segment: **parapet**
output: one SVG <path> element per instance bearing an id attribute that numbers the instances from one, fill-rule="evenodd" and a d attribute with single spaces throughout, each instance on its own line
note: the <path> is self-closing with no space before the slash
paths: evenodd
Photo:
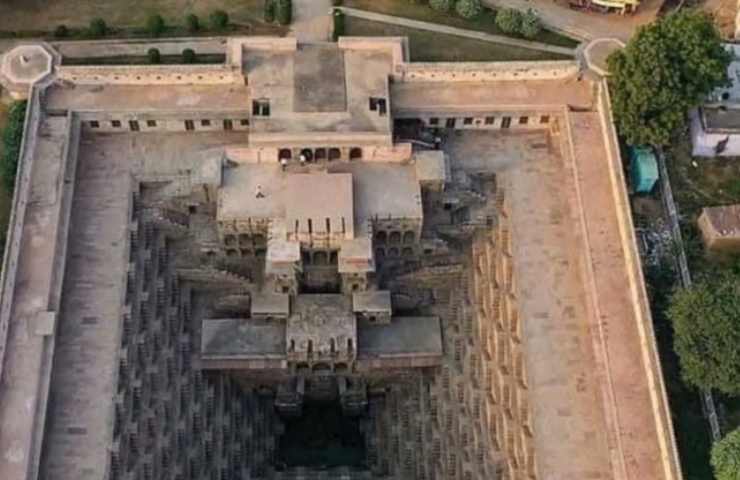
<path id="1" fill-rule="evenodd" d="M 575 76 L 580 71 L 577 61 L 565 60 L 563 61 L 524 62 L 463 62 L 459 63 L 445 62 L 428 63 L 424 62 L 405 63 L 396 67 L 394 79 L 398 81 L 409 82 L 476 82 L 538 80 L 558 80 Z"/>

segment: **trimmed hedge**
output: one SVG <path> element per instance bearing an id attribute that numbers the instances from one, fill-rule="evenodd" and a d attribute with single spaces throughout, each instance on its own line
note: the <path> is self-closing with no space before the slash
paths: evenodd
<path id="1" fill-rule="evenodd" d="M 196 63 L 197 59 L 197 58 L 196 54 L 194 50 L 190 48 L 187 48 L 182 51 L 182 60 L 184 64 L 191 64 Z"/>
<path id="2" fill-rule="evenodd" d="M 147 52 L 147 54 L 148 60 L 150 64 L 157 64 L 161 63 L 161 58 L 160 51 L 156 48 L 150 48 Z"/>
<path id="3" fill-rule="evenodd" d="M 447 12 L 451 11 L 455 5 L 455 0 L 429 0 L 429 6 L 433 9 L 438 11 Z"/>
<path id="4" fill-rule="evenodd" d="M 91 37 L 97 38 L 105 36 L 108 32 L 108 27 L 105 21 L 101 18 L 95 18 L 90 21 L 89 28 L 89 33 Z"/>
<path id="5" fill-rule="evenodd" d="M 273 23 L 275 20 L 275 9 L 276 9 L 274 0 L 265 0 L 264 7 L 264 21 L 267 23 Z"/>
<path id="6" fill-rule="evenodd" d="M 13 192 L 21 145 L 23 134 L 24 121 L 26 112 L 27 100 L 14 102 L 9 111 L 8 122 L 2 133 L 3 150 L 0 159 L 0 173 L 5 188 L 9 193 Z"/>
<path id="7" fill-rule="evenodd" d="M 150 16 L 147 20 L 146 26 L 146 30 L 152 35 L 156 37 L 160 36 L 164 32 L 166 28 L 164 19 L 160 14 L 156 14 Z"/>
<path id="8" fill-rule="evenodd" d="M 200 22 L 198 17 L 194 14 L 190 14 L 185 17 L 185 22 L 187 30 L 192 33 L 197 32 L 200 28 Z"/>
<path id="9" fill-rule="evenodd" d="M 335 10 L 333 13 L 333 28 L 332 37 L 335 42 L 339 37 L 344 35 L 345 31 L 345 14 L 339 10 Z"/>

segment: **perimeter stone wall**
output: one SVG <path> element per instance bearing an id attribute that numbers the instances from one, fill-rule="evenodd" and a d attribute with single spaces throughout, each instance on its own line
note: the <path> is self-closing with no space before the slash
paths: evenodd
<path id="1" fill-rule="evenodd" d="M 240 68 L 229 65 L 220 64 L 216 65 L 158 65 L 94 66 L 60 66 L 56 68 L 56 74 L 59 79 L 78 84 L 99 85 L 215 85 L 244 84 L 244 78 Z"/>

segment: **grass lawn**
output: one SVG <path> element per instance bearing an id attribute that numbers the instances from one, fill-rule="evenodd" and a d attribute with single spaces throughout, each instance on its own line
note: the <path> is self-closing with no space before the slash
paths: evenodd
<path id="1" fill-rule="evenodd" d="M 203 26 L 207 25 L 209 15 L 213 10 L 220 9 L 228 12 L 231 23 L 249 28 L 259 34 L 280 33 L 286 29 L 262 23 L 264 0 L 128 0 L 124 2 L 117 0 L 6 0 L 0 3 L 0 32 L 51 32 L 57 26 L 63 24 L 72 29 L 87 27 L 92 18 L 101 17 L 113 29 L 130 29 L 143 27 L 148 17 L 153 14 L 161 14 L 168 25 L 182 25 L 187 14 L 194 13 L 198 16 Z M 182 30 L 166 33 L 184 35 L 186 31 Z"/>
<path id="2" fill-rule="evenodd" d="M 495 13 L 489 9 L 485 9 L 483 13 L 476 18 L 468 20 L 458 16 L 453 12 L 438 12 L 427 5 L 414 3 L 407 0 L 344 0 L 343 5 L 349 7 L 391 15 L 461 28 L 486 32 L 491 34 L 512 36 L 503 32 L 497 28 L 494 21 Z M 578 45 L 578 41 L 557 33 L 544 29 L 533 41 L 574 48 Z"/>
<path id="3" fill-rule="evenodd" d="M 408 36 L 410 45 L 411 60 L 419 62 L 426 61 L 503 61 L 526 60 L 550 60 L 571 59 L 571 57 L 535 50 L 520 48 L 437 33 L 409 28 L 345 16 L 345 36 Z"/>
<path id="4" fill-rule="evenodd" d="M 12 203 L 12 197 L 9 192 L 6 191 L 3 185 L 2 179 L 0 179 L 0 257 L 2 257 L 8 224 L 9 216 Z M 4 97 L 0 103 L 0 131 L 4 128 L 7 122 L 9 105 Z M 0 154 L 2 151 L 2 142 L 0 142 Z"/>

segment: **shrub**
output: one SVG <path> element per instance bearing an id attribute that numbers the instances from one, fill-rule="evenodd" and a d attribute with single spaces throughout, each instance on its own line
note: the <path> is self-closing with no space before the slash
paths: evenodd
<path id="1" fill-rule="evenodd" d="M 503 32 L 509 34 L 520 33 L 522 21 L 522 16 L 520 12 L 514 9 L 506 8 L 498 11 L 495 18 L 496 26 Z"/>
<path id="2" fill-rule="evenodd" d="M 532 9 L 528 9 L 525 13 L 520 16 L 521 21 L 519 29 L 519 33 L 526 38 L 531 39 L 535 37 L 540 33 L 542 28 L 539 17 Z"/>
<path id="3" fill-rule="evenodd" d="M 187 30 L 192 33 L 196 32 L 200 29 L 200 25 L 199 18 L 194 14 L 190 14 L 185 17 L 185 22 Z"/>
<path id="4" fill-rule="evenodd" d="M 344 35 L 345 31 L 345 14 L 338 10 L 333 11 L 333 33 L 332 31 L 333 40 L 336 41 L 340 36 Z"/>
<path id="5" fill-rule="evenodd" d="M 727 434 L 724 438 L 714 444 L 711 451 L 711 462 L 714 472 L 716 480 L 737 480 L 740 476 L 740 427 Z"/>
<path id="6" fill-rule="evenodd" d="M 459 16 L 466 19 L 471 19 L 479 15 L 482 11 L 482 7 L 481 0 L 458 0 L 455 6 L 456 11 Z"/>
<path id="7" fill-rule="evenodd" d="M 10 193 L 14 189 L 16 173 L 18 164 L 23 133 L 23 129 L 27 102 L 25 101 L 16 102 L 10 107 L 7 124 L 2 132 L 2 141 L 3 145 L 2 154 L 0 157 L 0 172 L 6 191 Z"/>
<path id="8" fill-rule="evenodd" d="M 273 23 L 275 20 L 275 11 L 276 9 L 275 4 L 275 0 L 265 0 L 264 7 L 264 21 L 268 23 Z"/>
<path id="9" fill-rule="evenodd" d="M 191 64 L 196 62 L 197 58 L 196 54 L 194 50 L 189 48 L 187 48 L 182 51 L 182 59 L 183 63 L 187 64 Z"/>
<path id="10" fill-rule="evenodd" d="M 146 30 L 152 35 L 156 37 L 162 34 L 166 28 L 164 20 L 161 15 L 156 14 L 150 16 L 147 20 L 146 26 Z"/>
<path id="11" fill-rule="evenodd" d="M 215 30 L 224 30 L 228 26 L 229 20 L 228 14 L 222 10 L 215 10 L 210 14 L 209 18 L 211 26 Z"/>
<path id="12" fill-rule="evenodd" d="M 740 329 L 737 324 L 740 317 L 740 282 L 735 274 L 728 272 L 714 275 L 710 278 L 694 283 L 691 288 L 678 290 L 672 295 L 667 313 L 673 324 L 674 336 L 674 349 L 678 355 L 683 378 L 689 384 L 705 390 L 714 389 L 731 396 L 740 395 L 740 351 L 737 347 L 740 343 Z"/>
<path id="13" fill-rule="evenodd" d="M 150 64 L 158 64 L 161 62 L 161 58 L 160 51 L 156 48 L 150 48 L 147 52 L 148 60 Z"/>
<path id="14" fill-rule="evenodd" d="M 439 11 L 447 12 L 451 11 L 455 4 L 454 0 L 429 0 L 429 6 L 433 9 Z"/>
<path id="15" fill-rule="evenodd" d="M 102 37 L 106 35 L 108 31 L 108 27 L 105 21 L 101 18 L 95 18 L 90 21 L 89 28 L 89 32 L 92 37 Z"/>
<path id="16" fill-rule="evenodd" d="M 292 0 L 277 0 L 276 9 L 276 16 L 277 20 L 280 25 L 289 25 L 292 20 Z"/>
<path id="17" fill-rule="evenodd" d="M 64 24 L 57 26 L 54 31 L 54 36 L 57 38 L 64 38 L 68 36 L 69 35 L 69 31 L 67 27 Z"/>

